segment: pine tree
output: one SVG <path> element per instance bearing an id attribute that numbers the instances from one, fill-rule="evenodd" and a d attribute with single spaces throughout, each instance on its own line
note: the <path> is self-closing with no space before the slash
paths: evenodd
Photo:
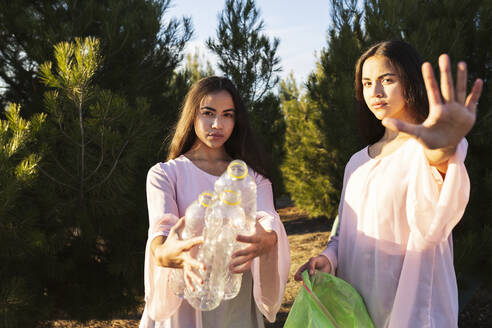
<path id="1" fill-rule="evenodd" d="M 208 48 L 218 56 L 218 65 L 220 70 L 235 83 L 249 109 L 253 111 L 256 104 L 260 102 L 267 93 L 279 82 L 277 74 L 281 69 L 279 65 L 280 60 L 277 54 L 279 39 L 275 38 L 271 42 L 266 35 L 261 34 L 264 29 L 264 22 L 260 17 L 260 13 L 253 0 L 226 0 L 225 9 L 220 13 L 217 31 L 217 39 L 208 38 L 207 43 Z"/>
<path id="2" fill-rule="evenodd" d="M 28 122 L 20 117 L 20 106 L 16 104 L 10 104 L 5 110 L 6 120 L 0 120 L 0 181 L 0 261 L 2 265 L 0 269 L 0 324 L 4 327 L 15 327 L 26 326 L 29 321 L 26 317 L 33 316 L 38 316 L 45 307 L 39 295 L 33 295 L 32 291 L 36 285 L 25 278 L 33 274 L 26 267 L 26 263 L 32 263 L 32 256 L 39 252 L 45 245 L 44 237 L 37 227 L 33 225 L 33 217 L 19 210 L 26 206 L 24 193 L 37 178 L 39 161 L 41 160 L 41 154 L 32 151 L 36 142 L 36 137 L 47 116 L 43 114 L 34 115 Z"/>
<path id="3" fill-rule="evenodd" d="M 28 317 L 31 322 L 65 315 L 73 319 L 107 318 L 117 313 L 134 309 L 141 300 L 143 279 L 141 270 L 143 263 L 142 242 L 145 238 L 147 216 L 138 204 L 145 198 L 145 179 L 141 179 L 141 163 L 147 153 L 146 145 L 150 136 L 155 135 L 156 126 L 149 117 L 149 107 L 144 99 L 138 99 L 133 107 L 122 96 L 100 88 L 93 82 L 98 69 L 104 62 L 99 51 L 99 41 L 93 38 L 77 39 L 73 42 L 58 43 L 54 48 L 55 63 L 47 62 L 40 66 L 40 79 L 51 89 L 45 93 L 46 122 L 39 136 L 43 158 L 36 166 L 39 175 L 29 192 L 30 205 L 17 216 L 31 218 L 32 222 L 24 235 L 20 237 L 23 243 L 40 245 L 33 254 L 35 258 L 25 262 L 23 272 L 6 272 L 17 279 L 9 285 L 11 289 L 18 285 L 30 287 L 28 296 L 43 307 L 27 302 L 27 313 L 34 314 Z"/>
<path id="4" fill-rule="evenodd" d="M 350 156 L 360 146 L 358 136 L 355 132 L 355 102 L 353 82 L 355 62 L 360 54 L 362 41 L 361 14 L 357 7 L 357 1 L 349 1 L 342 4 L 333 0 L 332 5 L 332 19 L 333 23 L 328 32 L 329 37 L 327 48 L 323 49 L 318 60 L 316 71 L 310 75 L 307 84 L 307 93 L 301 101 L 290 100 L 282 102 L 287 120 L 286 150 L 287 154 L 283 169 L 287 189 L 298 207 L 306 211 L 312 216 L 326 216 L 334 219 L 337 212 L 343 180 L 344 167 Z M 292 110 L 301 114 L 293 114 Z"/>
<path id="5" fill-rule="evenodd" d="M 158 115 L 165 124 L 168 119 L 174 119 L 173 106 L 165 102 L 162 91 L 168 88 L 173 72 L 181 60 L 184 47 L 193 34 L 190 18 L 177 19 L 165 17 L 172 1 L 168 0 L 111 0 L 89 1 L 54 0 L 15 0 L 17 1 L 0 1 L 0 81 L 5 84 L 5 92 L 0 95 L 0 106 L 4 106 L 8 101 L 21 104 L 23 109 L 22 116 L 29 117 L 32 113 L 41 111 L 45 87 L 38 78 L 39 65 L 48 60 L 53 61 L 52 48 L 57 43 L 79 37 L 95 36 L 101 41 L 100 51 L 105 58 L 104 65 L 98 70 L 95 81 L 100 87 L 124 95 L 132 106 L 138 97 L 145 97 L 151 105 L 151 112 Z"/>
<path id="6" fill-rule="evenodd" d="M 260 12 L 256 7 L 255 0 L 227 0 L 224 9 L 219 15 L 216 39 L 208 38 L 207 43 L 208 48 L 218 56 L 218 68 L 235 83 L 249 111 L 253 127 L 265 151 L 265 155 L 270 156 L 273 164 L 270 170 L 276 194 L 282 193 L 284 189 L 281 178 L 280 165 L 282 158 L 282 148 L 285 125 L 280 107 L 280 101 L 273 91 L 279 80 L 277 73 L 281 70 L 277 49 L 279 44 L 278 37 L 271 40 L 262 33 L 265 27 L 264 22 L 260 17 Z"/>
<path id="7" fill-rule="evenodd" d="M 286 193 L 281 172 L 280 167 L 284 159 L 284 151 L 283 147 L 286 127 L 285 120 L 281 107 L 280 97 L 272 91 L 269 91 L 263 98 L 261 102 L 256 105 L 253 115 L 251 115 L 252 126 L 255 128 L 257 137 L 259 142 L 267 152 L 266 157 L 271 163 L 268 169 L 273 187 L 274 195 L 277 197 Z"/>
<path id="8" fill-rule="evenodd" d="M 307 212 L 311 217 L 327 215 L 326 210 L 330 203 L 327 191 L 330 185 L 326 175 L 320 174 L 327 161 L 327 152 L 321 146 L 322 133 L 316 124 L 321 119 L 320 111 L 309 101 L 308 97 L 300 92 L 292 75 L 286 80 L 281 82 L 281 89 L 280 93 L 282 108 L 286 122 L 286 128 L 284 148 L 285 152 L 285 159 L 281 167 L 286 188 L 297 207 Z"/>
<path id="9" fill-rule="evenodd" d="M 187 54 L 185 58 L 184 68 L 180 72 L 188 77 L 190 85 L 205 77 L 212 76 L 215 74 L 210 62 L 200 55 L 200 54 L 197 48 L 193 54 Z"/>

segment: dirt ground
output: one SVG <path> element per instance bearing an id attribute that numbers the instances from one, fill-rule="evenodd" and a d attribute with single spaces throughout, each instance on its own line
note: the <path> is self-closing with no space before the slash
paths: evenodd
<path id="1" fill-rule="evenodd" d="M 277 315 L 277 319 L 275 323 L 269 323 L 265 321 L 265 328 L 276 328 L 283 327 L 286 318 L 300 287 L 299 283 L 294 281 L 293 276 L 298 267 L 311 257 L 317 255 L 323 250 L 331 228 L 331 223 L 325 219 L 321 218 L 315 219 L 308 219 L 306 215 L 298 210 L 294 207 L 286 207 L 278 210 L 287 232 L 291 251 L 291 270 L 284 297 L 282 307 Z M 487 290 L 482 289 L 475 294 L 470 302 L 460 314 L 459 319 L 459 328 L 488 328 L 492 327 L 492 292 Z M 66 320 L 59 320 L 50 323 L 52 327 L 61 328 L 137 328 L 140 320 L 137 314 L 134 317 L 107 321 L 100 321 L 94 320 L 84 323 Z"/>

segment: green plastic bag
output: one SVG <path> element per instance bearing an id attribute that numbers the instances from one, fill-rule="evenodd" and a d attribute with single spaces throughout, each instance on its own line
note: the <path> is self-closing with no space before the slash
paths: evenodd
<path id="1" fill-rule="evenodd" d="M 314 275 L 310 278 L 306 269 L 302 274 L 303 281 L 303 285 L 296 298 L 285 323 L 284 328 L 337 328 L 374 327 L 374 326 L 361 297 L 353 287 L 343 280 L 327 273 L 316 271 Z"/>

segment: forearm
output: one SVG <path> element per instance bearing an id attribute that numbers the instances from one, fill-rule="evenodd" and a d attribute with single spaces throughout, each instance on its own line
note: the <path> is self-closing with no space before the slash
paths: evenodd
<path id="1" fill-rule="evenodd" d="M 271 278 L 271 273 L 278 271 L 277 254 L 277 247 L 276 247 L 278 239 L 276 231 L 268 231 L 269 236 L 268 237 L 268 246 L 265 247 L 264 253 L 259 256 L 260 268 L 260 279 L 263 281 L 268 281 L 269 278 Z"/>
<path id="2" fill-rule="evenodd" d="M 278 241 L 277 233 L 275 231 L 271 230 L 272 231 L 266 231 L 267 236 L 266 239 L 267 240 L 266 244 L 267 244 L 265 248 L 266 248 L 266 252 L 264 253 L 268 253 L 272 251 L 275 247 Z"/>
<path id="3" fill-rule="evenodd" d="M 447 172 L 448 164 L 448 160 L 453 156 L 457 149 L 457 145 L 453 145 L 448 147 L 436 149 L 429 149 L 424 146 L 424 152 L 427 159 L 430 165 L 436 167 L 440 172 L 445 173 Z"/>
<path id="4" fill-rule="evenodd" d="M 262 295 L 267 298 L 273 300 L 276 296 L 280 294 L 281 279 L 280 278 L 279 271 L 277 237 L 276 232 L 272 231 L 272 232 L 275 237 L 275 242 L 271 248 L 269 248 L 269 251 L 259 256 L 259 274 L 261 290 Z"/>

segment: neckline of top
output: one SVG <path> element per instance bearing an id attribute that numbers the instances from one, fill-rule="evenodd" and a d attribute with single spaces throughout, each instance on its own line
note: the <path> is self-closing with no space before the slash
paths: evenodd
<path id="1" fill-rule="evenodd" d="M 205 171 L 197 166 L 195 163 L 183 154 L 178 157 L 178 158 L 182 158 L 189 162 L 195 169 L 201 172 L 206 175 L 210 176 L 211 177 L 217 178 L 221 176 L 222 175 L 214 175 Z"/>
<path id="2" fill-rule="evenodd" d="M 389 154 L 381 157 L 374 158 L 370 156 L 369 151 L 369 145 L 365 147 L 364 152 L 365 156 L 371 161 L 380 161 L 393 156 L 403 148 L 406 144 L 412 140 L 414 139 L 410 138 L 409 139 L 403 142 L 399 147 Z"/>

